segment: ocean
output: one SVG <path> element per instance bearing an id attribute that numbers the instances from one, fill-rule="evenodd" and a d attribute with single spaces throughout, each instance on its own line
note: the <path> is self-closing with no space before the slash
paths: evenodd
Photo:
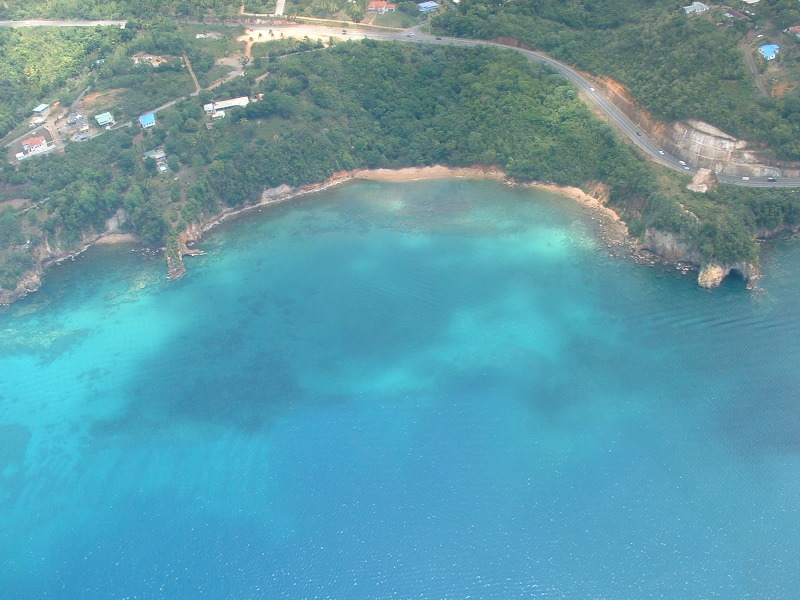
<path id="1" fill-rule="evenodd" d="M 440 180 L 404 183 L 358 182 L 256 212 L 221 227 L 201 243 L 205 256 L 187 258 L 188 276 L 166 282 L 163 258 L 129 246 L 99 247 L 49 272 L 42 289 L 0 312 L 0 597 L 5 600 L 154 599 L 527 599 L 636 600 L 745 599 L 796 600 L 800 586 L 800 349 L 800 243 L 788 238 L 764 248 L 762 289 L 750 293 L 735 279 L 710 292 L 699 289 L 691 277 L 609 256 L 593 211 L 553 194 L 484 181 Z"/>

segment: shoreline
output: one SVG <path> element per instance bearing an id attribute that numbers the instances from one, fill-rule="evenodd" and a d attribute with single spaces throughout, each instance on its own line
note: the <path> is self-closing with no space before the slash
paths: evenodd
<path id="1" fill-rule="evenodd" d="M 642 249 L 636 240 L 630 236 L 627 226 L 617 213 L 607 206 L 601 197 L 607 199 L 607 190 L 601 185 L 597 185 L 592 195 L 579 188 L 543 182 L 517 182 L 508 178 L 504 172 L 492 166 L 452 167 L 436 165 L 421 167 L 410 167 L 398 169 L 362 169 L 335 173 L 323 182 L 293 188 L 285 184 L 277 187 L 264 190 L 259 201 L 249 205 L 226 209 L 202 222 L 193 224 L 179 234 L 178 247 L 171 252 L 167 252 L 167 280 L 180 279 L 187 271 L 183 261 L 184 256 L 203 255 L 203 251 L 195 247 L 204 234 L 230 219 L 251 211 L 287 202 L 299 197 L 320 192 L 351 181 L 362 180 L 397 182 L 405 182 L 441 179 L 477 179 L 501 181 L 509 185 L 517 185 L 532 189 L 544 190 L 578 202 L 585 207 L 596 212 L 601 222 L 598 233 L 608 248 L 625 246 L 623 254 L 637 255 Z M 643 256 L 638 262 L 657 264 L 658 260 Z M 617 257 L 618 253 L 612 251 L 612 256 Z"/>
<path id="2" fill-rule="evenodd" d="M 120 232 L 115 230 L 102 233 L 90 238 L 84 238 L 84 243 L 78 250 L 70 251 L 53 251 L 46 239 L 43 246 L 37 247 L 46 254 L 34 268 L 23 274 L 13 290 L 0 289 L 0 307 L 9 306 L 15 302 L 38 290 L 41 285 L 43 277 L 48 269 L 69 260 L 74 260 L 95 245 L 110 245 L 126 243 L 141 243 L 141 239 L 137 234 Z"/>
<path id="3" fill-rule="evenodd" d="M 230 219 L 252 211 L 280 204 L 356 180 L 396 182 L 405 182 L 441 179 L 477 179 L 498 181 L 510 185 L 551 192 L 576 202 L 595 213 L 592 219 L 600 220 L 596 233 L 614 258 L 631 257 L 638 263 L 652 266 L 669 262 L 644 248 L 630 234 L 625 223 L 615 211 L 606 205 L 608 196 L 606 187 L 598 183 L 587 192 L 580 188 L 544 182 L 518 182 L 511 179 L 501 170 L 491 166 L 453 167 L 436 165 L 395 169 L 362 169 L 338 172 L 322 182 L 293 188 L 286 184 L 264 190 L 258 202 L 234 208 L 227 208 L 203 221 L 194 223 L 178 234 L 177 245 L 166 248 L 167 280 L 179 279 L 187 272 L 183 257 L 202 255 L 203 251 L 195 246 L 206 233 Z M 47 268 L 78 256 L 96 244 L 140 243 L 141 239 L 134 234 L 113 231 L 101 234 L 88 240 L 76 251 L 55 253 L 46 245 L 46 251 L 50 254 L 42 259 L 37 267 L 24 275 L 14 290 L 0 292 L 0 305 L 9 305 L 37 290 Z M 695 267 L 680 263 L 677 268 L 685 273 Z"/>

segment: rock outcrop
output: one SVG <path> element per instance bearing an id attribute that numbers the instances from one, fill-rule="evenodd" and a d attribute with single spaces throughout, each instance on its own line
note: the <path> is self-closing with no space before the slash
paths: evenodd
<path id="1" fill-rule="evenodd" d="M 698 286 L 709 289 L 718 287 L 727 276 L 734 272 L 739 274 L 745 282 L 747 289 L 753 289 L 757 284 L 761 276 L 760 271 L 757 266 L 743 262 L 730 265 L 725 265 L 715 262 L 711 262 L 702 266 L 698 275 Z"/>
<path id="2" fill-rule="evenodd" d="M 644 240 L 645 247 L 669 263 L 690 263 L 699 269 L 697 281 L 700 287 L 710 289 L 718 287 L 727 276 L 734 272 L 740 274 L 748 290 L 755 288 L 761 276 L 760 270 L 755 264 L 740 262 L 728 265 L 713 261 L 707 262 L 682 239 L 674 233 L 661 231 L 653 228 L 648 228 L 645 233 Z"/>

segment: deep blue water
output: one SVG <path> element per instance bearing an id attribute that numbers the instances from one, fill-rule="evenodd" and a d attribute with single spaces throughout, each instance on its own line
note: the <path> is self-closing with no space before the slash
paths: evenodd
<path id="1" fill-rule="evenodd" d="M 800 244 L 789 239 L 766 252 L 763 291 L 750 294 L 735 280 L 711 293 L 699 290 L 692 279 L 610 258 L 596 238 L 592 213 L 550 194 L 508 188 L 495 183 L 457 180 L 402 184 L 358 183 L 232 222 L 202 244 L 208 255 L 189 259 L 190 274 L 178 282 L 165 282 L 163 260 L 123 248 L 96 248 L 80 259 L 50 272 L 42 290 L 0 313 L 0 599 L 466 599 L 561 598 L 594 600 L 797 599 L 800 588 Z"/>

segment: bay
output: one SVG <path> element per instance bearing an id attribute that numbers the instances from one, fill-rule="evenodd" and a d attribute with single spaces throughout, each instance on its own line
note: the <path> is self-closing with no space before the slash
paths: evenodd
<path id="1" fill-rule="evenodd" d="M 202 243 L 207 255 L 189 259 L 189 274 L 179 281 L 164 282 L 162 258 L 123 248 L 99 248 L 49 273 L 43 289 L 0 313 L 0 587 L 3 598 L 353 598 L 746 598 L 791 599 L 800 587 L 800 358 L 797 292 L 800 252 L 794 240 L 779 241 L 766 254 L 763 290 L 750 294 L 735 280 L 710 293 L 698 289 L 690 278 L 608 257 L 591 212 L 556 195 L 481 181 L 446 180 L 405 183 L 361 182 L 278 206 L 227 225 Z"/>

